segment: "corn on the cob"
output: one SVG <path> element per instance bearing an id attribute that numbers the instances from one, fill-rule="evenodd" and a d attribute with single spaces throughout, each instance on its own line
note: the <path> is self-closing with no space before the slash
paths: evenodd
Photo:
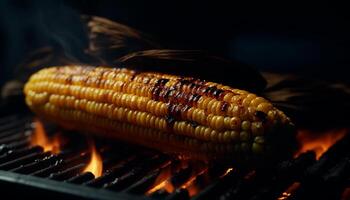
<path id="1" fill-rule="evenodd" d="M 283 145 L 283 138 L 290 138 L 271 136 L 292 125 L 289 118 L 265 99 L 249 92 L 233 88 L 216 83 L 185 77 L 155 73 L 139 73 L 135 71 L 124 69 L 117 69 L 98 67 L 66 66 L 64 67 L 53 67 L 44 69 L 31 76 L 24 89 L 27 104 L 33 111 L 62 125 L 73 129 L 84 130 L 119 138 L 166 151 L 187 152 L 200 155 L 227 156 L 237 155 L 242 157 L 259 156 L 267 152 L 274 144 Z M 274 137 L 281 141 L 272 142 Z"/>

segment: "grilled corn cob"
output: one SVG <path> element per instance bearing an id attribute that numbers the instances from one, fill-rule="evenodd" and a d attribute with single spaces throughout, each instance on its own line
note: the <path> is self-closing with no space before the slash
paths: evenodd
<path id="1" fill-rule="evenodd" d="M 27 105 L 38 115 L 52 120 L 68 128 L 101 134 L 129 141 L 165 151 L 213 157 L 230 157 L 234 156 L 239 158 L 261 157 L 276 147 L 287 146 L 289 142 L 288 131 L 292 125 L 288 117 L 265 99 L 243 90 L 236 89 L 216 83 L 185 77 L 156 73 L 141 73 L 131 70 L 100 67 L 64 66 L 66 67 L 54 67 L 43 69 L 31 76 L 24 89 Z"/>

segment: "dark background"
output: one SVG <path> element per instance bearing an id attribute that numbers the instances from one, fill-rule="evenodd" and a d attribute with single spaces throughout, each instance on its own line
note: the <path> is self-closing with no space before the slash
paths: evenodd
<path id="1" fill-rule="evenodd" d="M 120 22 L 147 33 L 157 39 L 167 48 L 188 49 L 202 49 L 217 55 L 231 58 L 255 67 L 261 70 L 296 73 L 309 75 L 323 79 L 348 82 L 347 68 L 350 63 L 349 21 L 346 16 L 347 6 L 338 2 L 305 1 L 301 2 L 293 1 L 268 2 L 264 1 L 232 1 L 225 3 L 221 1 L 163 1 L 157 0 L 151 1 L 129 0 L 101 1 L 83 0 L 70 1 L 58 0 L 47 1 L 41 0 L 1 0 L 0 8 L 0 85 L 9 79 L 15 77 L 14 70 L 27 54 L 35 49 L 50 44 L 64 49 L 67 54 L 74 57 L 79 57 L 80 52 L 86 45 L 86 41 L 79 23 L 79 14 L 84 14 L 102 16 Z"/>

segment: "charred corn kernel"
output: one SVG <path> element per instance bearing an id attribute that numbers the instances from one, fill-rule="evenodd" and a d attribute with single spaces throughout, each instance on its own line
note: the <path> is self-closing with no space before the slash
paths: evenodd
<path id="1" fill-rule="evenodd" d="M 273 107 L 268 101 L 251 93 L 212 82 L 207 82 L 196 79 L 156 73 L 137 73 L 131 70 L 123 69 L 98 68 L 75 66 L 67 66 L 65 67 L 55 67 L 44 69 L 32 75 L 24 89 L 28 106 L 39 115 L 44 116 L 64 126 L 77 129 L 103 133 L 123 139 L 152 147 L 158 147 L 157 143 L 161 143 L 163 147 L 185 150 L 192 148 L 193 152 L 200 151 L 204 154 L 222 154 L 235 152 L 256 153 L 263 153 L 269 144 L 265 139 L 267 129 L 263 129 L 268 122 L 269 131 L 272 124 L 289 126 L 290 122 L 288 117 L 282 112 Z"/>

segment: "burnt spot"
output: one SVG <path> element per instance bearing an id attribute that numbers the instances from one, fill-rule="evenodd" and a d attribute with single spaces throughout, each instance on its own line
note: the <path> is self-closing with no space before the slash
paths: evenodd
<path id="1" fill-rule="evenodd" d="M 160 98 L 160 94 L 162 90 L 162 88 L 160 87 L 153 87 L 151 92 L 152 94 L 152 99 L 158 101 Z"/>
<path id="2" fill-rule="evenodd" d="M 256 111 L 255 114 L 256 118 L 257 117 L 264 122 L 267 120 L 267 114 L 261 111 Z"/>
<path id="3" fill-rule="evenodd" d="M 195 94 L 190 94 L 188 100 L 188 105 L 189 103 L 192 107 L 194 103 Z"/>
<path id="4" fill-rule="evenodd" d="M 188 85 L 191 90 L 196 86 L 198 85 L 194 82 L 190 82 L 192 83 L 188 83 L 190 84 Z"/>
<path id="5" fill-rule="evenodd" d="M 168 102 L 175 104 L 179 104 L 190 105 L 192 106 L 196 104 L 196 103 L 200 97 L 200 95 L 194 94 L 187 92 L 186 92 L 175 90 L 172 96 L 168 100 Z"/>
<path id="6" fill-rule="evenodd" d="M 174 118 L 176 119 L 180 119 L 181 117 L 181 109 L 175 104 L 169 104 L 168 109 L 168 114 Z"/>
<path id="7" fill-rule="evenodd" d="M 196 106 L 199 99 L 200 99 L 201 95 L 197 94 L 191 94 L 189 98 L 189 102 L 188 103 L 192 106 Z"/>
<path id="8" fill-rule="evenodd" d="M 205 93 L 209 96 L 213 96 L 212 95 L 216 88 L 215 86 L 209 86 L 207 92 Z"/>
<path id="9" fill-rule="evenodd" d="M 222 112 L 226 112 L 229 106 L 229 103 L 225 102 L 222 102 L 221 105 L 220 109 Z"/>
<path id="10" fill-rule="evenodd" d="M 198 88 L 209 89 L 211 89 L 206 86 L 199 86 L 195 84 L 193 84 L 193 89 L 190 90 L 186 89 L 186 91 L 185 91 L 180 88 L 182 84 L 191 84 L 192 81 L 193 83 L 193 79 L 189 79 L 179 80 L 173 85 L 169 87 L 164 86 L 170 80 L 168 79 L 159 79 L 151 89 L 152 97 L 153 100 L 160 101 L 172 104 L 179 104 L 186 105 L 195 106 L 201 97 L 202 95 L 197 93 L 198 89 Z M 220 92 L 221 91 L 217 92 L 219 94 Z"/>
<path id="11" fill-rule="evenodd" d="M 71 84 L 73 79 L 73 75 L 69 75 L 65 80 L 65 84 Z"/>
<path id="12" fill-rule="evenodd" d="M 192 93 L 199 94 L 203 94 L 201 92 L 204 86 L 200 85 L 196 85 L 192 90 Z"/>
<path id="13" fill-rule="evenodd" d="M 179 82 L 181 86 L 184 85 L 188 85 L 192 83 L 193 83 L 193 78 L 181 78 L 179 81 Z"/>
<path id="14" fill-rule="evenodd" d="M 154 88 L 158 88 L 156 89 L 160 91 L 159 92 L 158 97 L 154 97 L 158 99 L 157 100 L 164 102 L 165 102 L 166 97 L 168 92 L 170 91 L 166 89 L 168 88 L 166 88 L 158 86 L 154 86 Z"/>
<path id="15" fill-rule="evenodd" d="M 212 97 L 217 99 L 221 98 L 222 99 L 225 94 L 225 90 L 219 89 L 215 86 L 210 87 L 208 86 L 201 86 L 197 91 L 199 90 L 199 94 L 206 96 Z"/>
<path id="16" fill-rule="evenodd" d="M 215 89 L 212 93 L 212 94 L 215 98 L 219 98 L 220 97 L 223 92 L 224 94 L 224 90 L 220 89 L 217 89 L 215 86 Z"/>
<path id="17" fill-rule="evenodd" d="M 168 79 L 158 79 L 155 85 L 156 86 L 163 86 L 170 80 Z"/>
<path id="18" fill-rule="evenodd" d="M 192 88 L 191 86 L 190 92 L 193 94 L 198 94 L 200 90 L 198 89 L 202 86 L 195 84 L 194 84 Z"/>
<path id="19" fill-rule="evenodd" d="M 131 75 L 130 80 L 131 81 L 133 81 L 136 76 L 136 74 L 132 74 L 134 75 Z"/>
<path id="20" fill-rule="evenodd" d="M 205 80 L 197 79 L 195 80 L 196 84 L 201 85 L 203 85 L 207 82 Z"/>
<path id="21" fill-rule="evenodd" d="M 181 120 L 183 115 L 184 116 L 186 115 L 188 110 L 190 107 L 188 105 L 178 104 L 173 104 L 169 103 L 167 104 L 168 108 L 168 115 L 172 117 L 177 120 Z"/>
<path id="22" fill-rule="evenodd" d="M 188 123 L 194 128 L 196 128 L 199 124 L 197 122 L 193 121 L 189 121 Z"/>
<path id="23" fill-rule="evenodd" d="M 171 102 L 173 98 L 176 94 L 177 91 L 173 88 L 168 88 L 170 89 L 167 89 L 164 97 L 164 101 L 167 102 Z"/>
<path id="24" fill-rule="evenodd" d="M 167 102 L 174 104 L 186 104 L 186 93 L 180 91 L 172 88 L 170 92 L 169 91 L 168 95 L 166 99 L 166 103 Z"/>
<path id="25" fill-rule="evenodd" d="M 174 85 L 176 88 L 180 89 L 184 87 L 184 86 L 188 86 L 189 89 L 192 90 L 197 87 L 204 84 L 203 83 L 201 80 L 187 77 L 182 77 L 181 79 L 180 77 Z"/>
<path id="26" fill-rule="evenodd" d="M 203 86 L 202 88 L 201 86 L 200 93 L 200 94 L 204 95 L 208 94 L 211 90 L 212 88 L 207 86 Z"/>
<path id="27" fill-rule="evenodd" d="M 176 121 L 174 117 L 168 115 L 168 116 L 165 117 L 165 118 L 167 125 L 168 128 L 172 129 L 173 126 L 175 122 Z"/>
<path id="28" fill-rule="evenodd" d="M 175 83 L 172 87 L 176 89 L 180 90 L 182 86 L 181 80 L 179 80 L 176 82 Z"/>
<path id="29" fill-rule="evenodd" d="M 212 86 L 211 88 L 210 86 L 208 92 L 210 96 L 214 96 L 213 95 L 217 89 L 217 87 L 216 86 Z"/>
<path id="30" fill-rule="evenodd" d="M 202 96 L 203 95 L 198 94 L 194 94 L 195 98 L 194 96 L 193 102 L 196 104 L 197 104 L 199 100 Z"/>
<path id="31" fill-rule="evenodd" d="M 182 117 L 186 115 L 188 110 L 190 107 L 191 106 L 179 104 L 178 107 L 179 105 L 181 112 L 180 110 L 181 114 L 180 112 L 181 116 L 181 118 L 185 118 L 184 117 Z"/>
<path id="32" fill-rule="evenodd" d="M 181 115 L 180 111 L 175 104 L 168 104 L 168 115 L 175 119 L 178 119 Z"/>
<path id="33" fill-rule="evenodd" d="M 188 103 L 188 99 L 189 99 L 188 93 L 184 92 L 178 92 L 178 94 L 177 94 L 175 99 L 176 103 L 182 104 L 186 104 Z"/>

